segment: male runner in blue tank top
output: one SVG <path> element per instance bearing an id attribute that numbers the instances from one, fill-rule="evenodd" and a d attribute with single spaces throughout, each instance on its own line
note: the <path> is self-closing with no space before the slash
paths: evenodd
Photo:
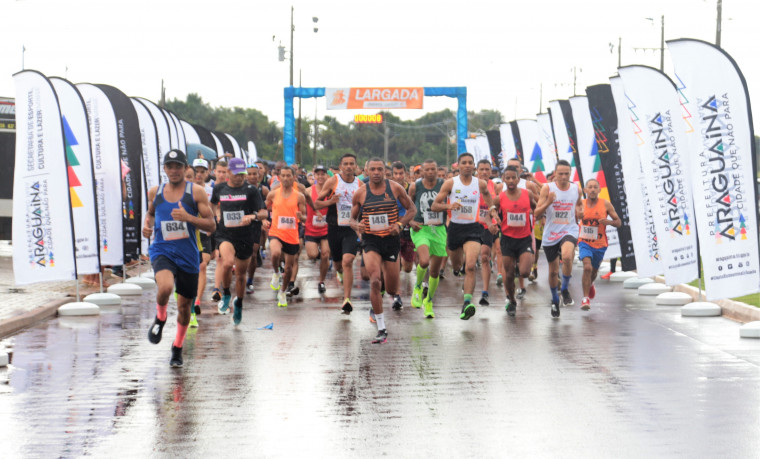
<path id="1" fill-rule="evenodd" d="M 201 186 L 185 181 L 184 173 L 187 166 L 186 156 L 179 150 L 172 150 L 164 156 L 164 170 L 168 178 L 168 183 L 153 187 L 149 190 L 148 197 L 149 206 L 143 229 L 143 236 L 150 238 L 155 232 L 155 238 L 150 247 L 149 251 L 157 285 L 157 314 L 148 334 L 149 341 L 156 344 L 161 340 L 163 327 L 167 319 L 168 301 L 172 291 L 176 290 L 178 311 L 176 336 L 172 346 L 172 357 L 169 364 L 173 367 L 183 366 L 182 347 L 190 319 L 192 298 L 196 297 L 200 259 L 195 232 L 196 228 L 208 232 L 213 232 L 216 228 L 206 192 Z"/>

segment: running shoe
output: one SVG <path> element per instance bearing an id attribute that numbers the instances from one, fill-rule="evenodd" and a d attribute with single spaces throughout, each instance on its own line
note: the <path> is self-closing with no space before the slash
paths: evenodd
<path id="1" fill-rule="evenodd" d="M 270 288 L 275 291 L 278 291 L 280 288 L 280 283 L 281 277 L 280 273 L 276 271 L 276 272 L 273 273 L 272 279 L 270 282 Z"/>
<path id="2" fill-rule="evenodd" d="M 173 344 L 171 349 L 172 355 L 170 362 L 170 366 L 174 368 L 179 368 L 183 366 L 182 349 L 181 347 L 175 347 Z"/>
<path id="3" fill-rule="evenodd" d="M 552 302 L 551 305 L 551 316 L 555 318 L 559 317 L 560 315 L 560 311 L 559 304 Z"/>
<path id="4" fill-rule="evenodd" d="M 590 301 L 589 297 L 584 297 L 581 304 L 581 309 L 584 310 L 589 310 L 590 308 Z"/>
<path id="5" fill-rule="evenodd" d="M 453 270 L 453 276 L 455 277 L 459 277 L 459 271 L 457 270 Z"/>
<path id="6" fill-rule="evenodd" d="M 336 275 L 339 282 L 340 283 L 342 284 L 343 282 L 343 273 L 339 271 L 336 271 Z"/>
<path id="7" fill-rule="evenodd" d="M 376 323 L 376 317 L 374 311 L 372 307 L 370 307 L 369 312 L 369 319 L 370 323 Z"/>
<path id="8" fill-rule="evenodd" d="M 489 294 L 487 291 L 483 291 L 479 304 L 482 306 L 487 306 L 490 304 L 489 301 Z"/>
<path id="9" fill-rule="evenodd" d="M 192 328 L 198 328 L 199 325 L 198 324 L 195 313 L 191 313 L 191 319 L 190 317 L 189 327 Z"/>
<path id="10" fill-rule="evenodd" d="M 217 302 L 221 300 L 221 292 L 218 288 L 214 288 L 212 291 L 212 301 L 216 301 Z"/>
<path id="11" fill-rule="evenodd" d="M 253 279 L 248 279 L 248 281 L 246 287 L 246 293 L 248 294 L 252 294 L 254 291 Z"/>
<path id="12" fill-rule="evenodd" d="M 422 301 L 424 297 L 422 295 L 422 288 L 417 286 L 415 286 L 413 292 L 412 298 L 411 299 L 411 303 L 412 307 L 416 308 L 420 308 L 422 305 Z"/>
<path id="13" fill-rule="evenodd" d="M 378 332 L 375 338 L 375 339 L 372 340 L 372 344 L 382 344 L 387 342 L 387 333 L 386 329 L 382 329 L 384 330 L 378 330 Z"/>
<path id="14" fill-rule="evenodd" d="M 151 343 L 157 344 L 161 341 L 162 337 L 162 331 L 166 321 L 161 321 L 156 317 L 153 324 L 150 328 L 148 334 L 148 338 Z"/>
<path id="15" fill-rule="evenodd" d="M 460 319 L 464 320 L 468 320 L 474 315 L 476 311 L 476 307 L 470 302 L 466 301 L 463 305 L 462 311 L 460 315 Z"/>
<path id="16" fill-rule="evenodd" d="M 505 309 L 508 315 L 512 317 L 516 316 L 516 300 L 514 299 L 510 299 L 508 298 L 506 303 L 505 305 Z"/>
<path id="17" fill-rule="evenodd" d="M 497 277 L 496 282 L 497 287 L 499 287 L 503 286 L 503 277 L 500 273 Z"/>
<path id="18" fill-rule="evenodd" d="M 600 277 L 605 280 L 609 280 L 613 272 L 609 272 L 601 276 Z"/>
<path id="19" fill-rule="evenodd" d="M 285 292 L 281 290 L 278 294 L 278 307 L 286 307 L 288 306 L 287 301 L 287 296 Z"/>
<path id="20" fill-rule="evenodd" d="M 563 290 L 561 291 L 561 295 L 562 301 L 564 306 L 570 306 L 574 305 L 574 302 L 569 292 L 569 290 Z"/>
<path id="21" fill-rule="evenodd" d="M 323 281 L 318 284 L 318 293 L 323 294 L 326 292 L 326 287 Z"/>
<path id="22" fill-rule="evenodd" d="M 299 287 L 294 285 L 292 289 L 290 291 L 290 295 L 292 296 L 296 296 L 300 293 L 300 289 Z"/>
<path id="23" fill-rule="evenodd" d="M 588 298 L 590 299 L 594 299 L 595 297 L 596 292 L 594 284 L 591 284 Z"/>
<path id="24" fill-rule="evenodd" d="M 201 309 L 199 301 L 198 303 L 195 303 L 193 309 L 194 314 L 199 315 L 201 314 Z"/>
<path id="25" fill-rule="evenodd" d="M 225 315 L 229 313 L 229 308 L 230 310 L 229 303 L 230 305 L 231 296 L 229 295 L 224 295 L 221 301 L 219 301 L 218 306 L 218 310 L 219 314 Z"/>
<path id="26" fill-rule="evenodd" d="M 237 297 L 235 297 L 233 301 L 233 323 L 238 326 L 242 320 L 242 300 Z"/>
<path id="27" fill-rule="evenodd" d="M 435 315 L 433 309 L 433 305 L 432 301 L 428 298 L 427 297 L 423 299 L 423 309 L 425 317 L 429 319 L 435 318 Z"/>
<path id="28" fill-rule="evenodd" d="M 290 282 L 287 287 L 286 291 L 286 295 L 290 297 L 291 296 L 293 295 L 293 290 L 295 287 L 294 283 L 292 282 Z"/>
<path id="29" fill-rule="evenodd" d="M 524 299 L 524 298 L 526 294 L 526 289 L 518 288 L 516 294 L 516 298 L 520 300 Z"/>
<path id="30" fill-rule="evenodd" d="M 403 303 L 400 295 L 395 295 L 392 307 L 394 311 L 401 311 L 403 308 Z"/>
<path id="31" fill-rule="evenodd" d="M 537 278 L 538 277 L 537 273 L 537 269 L 533 269 L 529 275 L 528 279 L 530 282 L 534 282 Z"/>
<path id="32" fill-rule="evenodd" d="M 352 312 L 353 308 L 350 299 L 346 298 L 342 306 L 342 313 L 346 315 L 348 315 Z"/>

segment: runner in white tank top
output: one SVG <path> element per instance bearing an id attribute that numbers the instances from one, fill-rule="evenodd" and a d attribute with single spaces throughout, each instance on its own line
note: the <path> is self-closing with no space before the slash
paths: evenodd
<path id="1" fill-rule="evenodd" d="M 566 307 L 574 304 L 569 291 L 569 283 L 572 271 L 572 263 L 578 235 L 578 219 L 582 218 L 582 207 L 581 196 L 578 184 L 570 181 L 570 173 L 571 167 L 567 161 L 559 160 L 555 172 L 555 182 L 544 185 L 541 190 L 538 204 L 535 211 L 535 218 L 540 218 L 546 213 L 546 220 L 543 236 L 543 247 L 549 266 L 549 282 L 552 294 L 551 312 L 553 317 L 559 317 L 560 313 L 559 307 L 560 303 L 558 292 L 559 255 L 564 259 L 561 290 L 562 296 L 562 302 Z"/>
<path id="2" fill-rule="evenodd" d="M 475 166 L 473 154 L 463 152 L 459 157 L 459 165 L 460 175 L 446 180 L 442 186 L 431 207 L 432 212 L 450 211 L 451 217 L 447 238 L 447 245 L 451 253 L 452 266 L 459 268 L 465 261 L 464 302 L 460 316 L 461 320 L 467 320 L 475 314 L 475 308 L 472 299 L 475 286 L 475 267 L 480 250 L 483 227 L 478 221 L 479 217 L 479 205 L 481 194 L 489 209 L 492 220 L 497 214 L 486 182 L 473 176 Z"/>

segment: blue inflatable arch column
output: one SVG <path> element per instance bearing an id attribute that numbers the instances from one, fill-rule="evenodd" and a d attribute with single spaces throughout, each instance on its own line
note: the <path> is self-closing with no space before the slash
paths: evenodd
<path id="1" fill-rule="evenodd" d="M 284 87 L 285 111 L 284 137 L 283 141 L 284 147 L 284 160 L 289 166 L 295 162 L 295 146 L 296 145 L 294 107 L 293 101 L 294 97 L 307 98 L 325 97 L 325 87 L 317 88 L 293 87 Z M 458 155 L 466 151 L 464 139 L 467 137 L 468 127 L 466 101 L 467 91 L 466 87 L 426 87 L 424 90 L 424 96 L 443 96 L 456 98 L 458 103 L 457 116 L 457 149 Z"/>

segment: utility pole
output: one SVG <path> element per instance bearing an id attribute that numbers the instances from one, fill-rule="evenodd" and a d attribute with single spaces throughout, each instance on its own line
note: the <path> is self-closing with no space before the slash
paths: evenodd
<path id="1" fill-rule="evenodd" d="M 539 108 L 538 113 L 541 113 L 542 109 L 543 91 L 543 84 L 541 81 L 540 86 L 539 104 Z"/>
<path id="2" fill-rule="evenodd" d="M 576 91 L 577 75 L 577 67 L 574 66 L 573 69 L 573 96 L 575 96 L 577 95 Z"/>
<path id="3" fill-rule="evenodd" d="M 300 97 L 298 98 L 299 104 L 298 118 L 297 125 L 297 131 L 296 154 L 296 162 L 299 166 L 303 166 L 302 157 L 302 121 L 301 110 L 302 98 Z M 299 87 L 302 87 L 301 69 L 299 69 Z"/>
<path id="4" fill-rule="evenodd" d="M 384 161 L 387 166 L 388 162 L 389 137 L 390 129 L 387 124 L 387 117 L 383 115 L 384 137 Z"/>
<path id="5" fill-rule="evenodd" d="M 26 69 L 25 68 L 25 45 L 22 45 L 22 70 Z"/>
<path id="6" fill-rule="evenodd" d="M 717 0 L 717 13 L 716 36 L 716 46 L 721 47 L 721 38 L 722 26 L 721 22 L 722 20 L 722 0 Z"/>
<path id="7" fill-rule="evenodd" d="M 294 52 L 293 48 L 294 42 L 294 25 L 293 21 L 294 17 L 294 8 L 295 7 L 291 6 L 291 13 L 290 36 L 290 86 L 293 87 L 293 64 Z"/>
<path id="8" fill-rule="evenodd" d="M 318 132 L 317 109 L 318 105 L 319 104 L 315 103 L 315 107 L 314 128 L 314 140 L 313 157 L 313 161 L 312 168 L 316 166 L 317 164 L 317 154 L 318 136 Z"/>
<path id="9" fill-rule="evenodd" d="M 661 38 L 660 55 L 661 53 L 660 60 L 660 69 L 663 73 L 664 71 L 664 38 L 665 24 L 664 15 L 662 15 L 661 18 Z"/>
<path id="10" fill-rule="evenodd" d="M 619 37 L 618 52 L 618 68 L 622 67 L 622 53 L 621 48 L 622 50 L 622 37 Z"/>

